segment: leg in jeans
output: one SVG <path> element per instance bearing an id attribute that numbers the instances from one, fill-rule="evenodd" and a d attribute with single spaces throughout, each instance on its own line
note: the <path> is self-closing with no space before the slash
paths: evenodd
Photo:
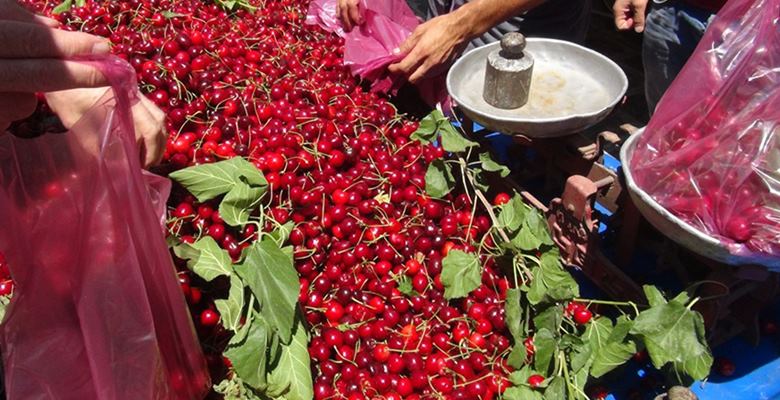
<path id="1" fill-rule="evenodd" d="M 713 15 L 711 12 L 684 5 L 679 1 L 673 0 L 663 4 L 653 4 L 647 17 L 642 50 L 645 75 L 645 85 L 646 97 L 650 113 L 652 114 L 663 95 L 695 49 Z"/>

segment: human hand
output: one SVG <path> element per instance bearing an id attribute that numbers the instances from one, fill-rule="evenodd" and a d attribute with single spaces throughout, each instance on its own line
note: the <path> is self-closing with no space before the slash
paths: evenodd
<path id="1" fill-rule="evenodd" d="M 136 140 L 138 145 L 142 163 L 145 168 L 158 164 L 162 159 L 165 150 L 166 138 L 164 127 L 165 113 L 139 92 L 137 96 L 140 100 L 133 106 L 132 111 Z M 73 127 L 92 106 L 96 104 L 100 99 L 110 88 L 98 88 L 76 89 L 52 92 L 46 95 L 47 101 L 50 107 L 59 117 L 65 128 L 69 129 Z"/>
<path id="2" fill-rule="evenodd" d="M 57 22 L 51 19 L 35 15 L 23 9 L 14 0 L 0 0 L 0 47 L 0 132 L 5 131 L 11 122 L 27 117 L 34 112 L 37 104 L 35 93 L 75 88 L 104 86 L 108 84 L 105 78 L 96 68 L 68 59 L 79 56 L 108 54 L 110 50 L 108 40 L 80 32 L 68 32 L 56 29 Z"/>
<path id="3" fill-rule="evenodd" d="M 446 14 L 432 19 L 418 26 L 410 36 L 404 41 L 396 52 L 398 54 L 406 54 L 402 60 L 389 66 L 389 72 L 407 76 L 409 81 L 414 84 L 427 77 L 439 72 L 467 47 L 467 37 L 463 24 L 459 24 L 457 19 L 450 14 Z"/>
<path id="4" fill-rule="evenodd" d="M 344 25 L 345 31 L 349 31 L 354 27 L 352 26 L 360 25 L 364 22 L 359 7 L 360 0 L 338 0 L 336 12 Z"/>
<path id="5" fill-rule="evenodd" d="M 628 30 L 633 28 L 635 32 L 639 33 L 643 32 L 645 25 L 645 16 L 648 0 L 616 0 L 613 7 L 613 13 L 615 21 L 615 26 L 620 30 Z"/>

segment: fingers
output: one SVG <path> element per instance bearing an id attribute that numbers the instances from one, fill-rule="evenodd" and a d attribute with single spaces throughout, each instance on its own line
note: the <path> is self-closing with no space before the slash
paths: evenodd
<path id="1" fill-rule="evenodd" d="M 353 21 L 355 25 L 361 25 L 363 21 L 359 11 L 359 8 L 357 3 L 352 3 L 348 9 L 349 16 L 352 21 Z"/>
<path id="2" fill-rule="evenodd" d="M 107 40 L 89 34 L 78 32 L 69 32 L 50 28 L 42 25 L 15 21 L 0 21 L 0 43 L 4 43 L 0 48 L 0 58 L 13 58 L 17 59 L 38 58 L 67 58 L 84 55 L 102 55 L 111 52 Z"/>
<path id="3" fill-rule="evenodd" d="M 337 13 L 343 24 L 346 31 L 351 31 L 352 27 L 351 21 L 349 17 L 349 7 L 346 0 L 339 0 L 337 4 Z"/>
<path id="4" fill-rule="evenodd" d="M 0 1 L 0 20 L 8 20 L 17 21 L 40 24 L 54 28 L 58 27 L 59 24 L 56 20 L 31 13 L 22 7 L 14 1 Z"/>
<path id="5" fill-rule="evenodd" d="M 79 62 L 53 59 L 21 59 L 19 60 L 0 60 L 0 92 L 48 92 L 82 87 L 86 88 L 108 86 L 109 82 L 97 69 Z"/>
<path id="6" fill-rule="evenodd" d="M 645 14 L 646 10 L 647 2 L 646 0 L 638 0 L 634 2 L 634 28 L 635 32 L 640 33 L 644 31 L 645 25 Z"/>
<path id="7" fill-rule="evenodd" d="M 164 122 L 165 114 L 149 100 L 144 96 L 140 96 L 140 102 L 133 107 L 133 116 L 141 161 L 145 168 L 161 163 L 164 154 L 166 139 L 164 131 Z"/>
<path id="8" fill-rule="evenodd" d="M 30 93 L 22 93 L 4 92 L 0 94 L 0 129 L 4 130 L 7 129 L 10 123 L 30 116 L 36 109 L 38 101 L 34 94 Z"/>
<path id="9" fill-rule="evenodd" d="M 613 6 L 613 13 L 615 26 L 620 30 L 625 30 L 630 29 L 633 22 L 630 16 L 631 13 L 630 0 L 617 0 Z"/>

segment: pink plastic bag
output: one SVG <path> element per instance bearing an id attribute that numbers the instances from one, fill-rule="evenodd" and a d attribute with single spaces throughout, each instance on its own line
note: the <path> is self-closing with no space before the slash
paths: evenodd
<path id="1" fill-rule="evenodd" d="M 365 23 L 346 33 L 336 13 L 337 0 L 311 0 L 306 22 L 310 24 L 320 25 L 323 29 L 337 34 L 345 39 L 344 59 L 353 74 L 371 82 L 371 91 L 395 94 L 406 81 L 405 77 L 388 73 L 387 69 L 389 65 L 401 60 L 405 55 L 392 54 L 415 29 L 420 22 L 408 5 L 405 0 L 361 0 L 360 8 Z M 446 90 L 445 76 L 441 76 L 424 80 L 417 85 L 422 98 L 431 105 L 440 103 L 449 109 L 449 97 Z"/>
<path id="2" fill-rule="evenodd" d="M 663 98 L 637 145 L 631 166 L 639 186 L 670 211 L 703 232 L 718 239 L 734 255 L 763 260 L 763 264 L 780 265 L 780 168 L 780 135 L 776 134 L 780 121 L 780 30 L 777 17 L 780 13 L 780 0 L 730 0 L 711 24 L 695 52 Z"/>
<path id="3" fill-rule="evenodd" d="M 16 288 L 0 331 L 0 343 L 3 353 L 6 392 L 9 399 L 201 399 L 211 387 L 207 370 L 165 241 L 163 227 L 169 180 L 142 172 L 130 113 L 136 86 L 133 70 L 124 61 L 115 58 L 93 62 L 110 78 L 113 86 L 67 134 L 47 134 L 34 139 L 22 139 L 6 133 L 0 136 L 0 251 L 6 254 Z"/>

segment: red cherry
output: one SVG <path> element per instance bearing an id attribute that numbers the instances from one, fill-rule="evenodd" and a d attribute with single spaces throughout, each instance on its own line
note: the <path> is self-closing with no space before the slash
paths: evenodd
<path id="1" fill-rule="evenodd" d="M 541 375 L 536 374 L 534 375 L 529 376 L 528 380 L 528 384 L 533 388 L 539 387 L 544 381 L 546 379 Z"/>
<path id="2" fill-rule="evenodd" d="M 493 201 L 493 205 L 495 206 L 499 206 L 505 204 L 507 204 L 511 199 L 511 197 L 506 193 L 501 192 L 496 195 Z"/>
<path id="3" fill-rule="evenodd" d="M 716 372 L 719 374 L 726 377 L 732 376 L 736 372 L 736 367 L 734 363 L 730 360 L 726 358 L 717 358 L 714 364 Z"/>
<path id="4" fill-rule="evenodd" d="M 577 310 L 574 315 L 574 320 L 577 324 L 584 325 L 591 321 L 592 315 L 592 313 L 586 308 L 582 308 L 578 310 Z"/>
<path id="5" fill-rule="evenodd" d="M 211 327 L 216 325 L 219 321 L 219 315 L 216 311 L 209 309 L 205 309 L 200 315 L 200 322 L 202 326 L 207 327 Z"/>

